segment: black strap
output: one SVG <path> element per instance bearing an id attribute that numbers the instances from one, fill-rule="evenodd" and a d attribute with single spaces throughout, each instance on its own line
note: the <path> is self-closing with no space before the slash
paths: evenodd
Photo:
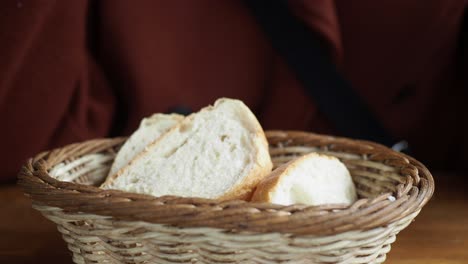
<path id="1" fill-rule="evenodd" d="M 349 137 L 371 140 L 391 147 L 396 142 L 386 131 L 361 98 L 354 91 L 349 83 L 341 76 L 324 51 L 321 45 L 319 36 L 313 34 L 302 21 L 298 20 L 289 10 L 287 1 L 275 0 L 246 0 L 245 2 L 274 47 L 285 60 L 312 99 L 318 107 L 335 126 L 338 131 Z"/>

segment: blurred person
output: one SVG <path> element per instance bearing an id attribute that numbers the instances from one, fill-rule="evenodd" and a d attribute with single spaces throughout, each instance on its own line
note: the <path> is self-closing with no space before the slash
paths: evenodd
<path id="1" fill-rule="evenodd" d="M 138 1 L 111 0 L 93 1 L 8 0 L 0 2 L 0 146 L 1 151 L 0 181 L 14 181 L 17 172 L 26 159 L 44 150 L 87 139 L 131 134 L 142 118 L 156 112 L 176 112 L 189 113 L 215 101 L 219 97 L 240 98 L 254 111 L 265 129 L 301 130 L 345 136 L 318 108 L 283 58 L 274 48 L 242 0 Z M 383 127 L 394 137 L 405 139 L 410 143 L 415 157 L 435 169 L 453 169 L 467 161 L 467 120 L 466 109 L 467 89 L 466 46 L 462 45 L 462 23 L 468 0 L 439 1 L 376 1 L 366 0 L 346 1 L 292 0 L 287 2 L 289 10 L 312 31 L 318 35 L 324 47 L 323 51 L 382 123 Z"/>

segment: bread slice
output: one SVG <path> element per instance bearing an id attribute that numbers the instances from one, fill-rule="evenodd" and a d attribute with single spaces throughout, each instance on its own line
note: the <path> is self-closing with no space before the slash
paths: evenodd
<path id="1" fill-rule="evenodd" d="M 157 113 L 142 120 L 138 129 L 131 135 L 120 149 L 115 158 L 108 175 L 109 176 L 116 174 L 119 170 L 125 166 L 138 154 L 143 151 L 146 146 L 157 139 L 171 128 L 183 120 L 184 116 L 176 114 L 163 114 Z"/>
<path id="2" fill-rule="evenodd" d="M 240 100 L 226 99 L 218 99 L 215 104 L 187 117 L 181 122 L 150 145 L 125 167 L 116 174 L 108 178 L 101 188 L 118 189 L 133 192 L 149 194 L 154 196 L 173 195 L 188 197 L 212 198 L 221 200 L 250 198 L 252 191 L 259 181 L 271 172 L 272 165 L 268 150 L 268 145 L 263 130 L 252 112 Z"/>
<path id="3" fill-rule="evenodd" d="M 315 153 L 311 153 L 293 160 L 275 169 L 270 175 L 260 182 L 255 191 L 251 200 L 254 202 L 266 202 L 283 205 L 300 204 L 314 205 L 329 204 L 352 204 L 357 198 L 355 187 L 349 172 L 343 163 L 334 157 L 319 154 Z"/>

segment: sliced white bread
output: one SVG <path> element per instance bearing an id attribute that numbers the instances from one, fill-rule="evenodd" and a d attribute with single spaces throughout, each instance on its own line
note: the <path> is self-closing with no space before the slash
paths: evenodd
<path id="1" fill-rule="evenodd" d="M 162 114 L 158 113 L 143 119 L 140 124 L 138 129 L 130 136 L 118 152 L 114 160 L 108 175 L 109 176 L 116 174 L 119 170 L 127 165 L 136 155 L 140 153 L 152 142 L 158 139 L 163 134 L 183 120 L 184 116 L 176 114 Z"/>
<path id="2" fill-rule="evenodd" d="M 108 178 L 101 188 L 118 189 L 133 192 L 149 194 L 154 196 L 173 195 L 188 197 L 210 198 L 223 200 L 234 199 L 249 199 L 257 183 L 271 172 L 272 165 L 268 150 L 268 145 L 263 131 L 255 116 L 245 104 L 238 100 L 228 99 L 219 99 L 215 104 L 187 117 L 177 125 L 151 144 L 140 154 L 116 174 Z"/>
<path id="3" fill-rule="evenodd" d="M 259 183 L 252 197 L 251 201 L 256 202 L 266 202 L 283 205 L 300 204 L 312 205 L 331 204 L 352 204 L 357 198 L 355 187 L 349 172 L 344 164 L 335 157 L 315 153 L 311 153 L 293 160 L 275 169 L 272 173 Z"/>

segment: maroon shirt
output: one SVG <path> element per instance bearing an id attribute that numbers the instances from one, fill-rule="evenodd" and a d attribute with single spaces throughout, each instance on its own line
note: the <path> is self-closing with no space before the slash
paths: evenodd
<path id="1" fill-rule="evenodd" d="M 184 106 L 196 110 L 220 97 L 239 98 L 254 110 L 265 129 L 295 129 L 335 134 L 333 127 L 319 111 L 267 40 L 241 1 L 200 0 L 196 1 L 132 1 L 120 0 L 84 1 L 8 0 L 0 2 L 0 119 L 3 125 L 0 131 L 1 166 L 0 179 L 12 179 L 25 159 L 43 150 L 92 138 L 108 136 L 112 133 L 127 134 L 134 130 L 141 118 L 155 112 L 165 112 L 175 106 Z M 462 83 L 468 74 L 457 46 L 463 13 L 468 1 L 460 0 L 445 1 L 427 0 L 411 1 L 373 0 L 339 1 L 305 1 L 290 1 L 292 10 L 328 43 L 329 50 L 337 65 L 394 136 L 407 139 L 413 147 L 415 156 L 433 168 L 444 166 L 452 168 L 466 160 L 467 139 L 466 86 Z"/>

